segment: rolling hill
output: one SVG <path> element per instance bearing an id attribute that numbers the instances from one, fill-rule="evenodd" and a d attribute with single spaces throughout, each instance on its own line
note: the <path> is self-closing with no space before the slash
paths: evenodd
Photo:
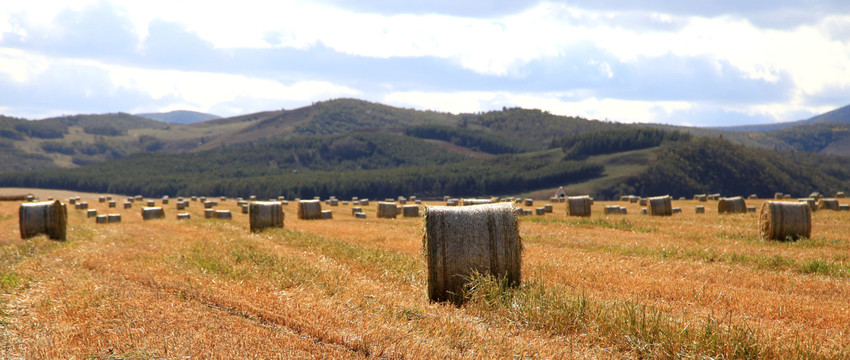
<path id="1" fill-rule="evenodd" d="M 136 114 L 136 116 L 168 123 L 181 124 L 190 124 L 212 120 L 221 118 L 220 116 L 198 112 L 181 110 L 162 113 L 146 113 Z"/>

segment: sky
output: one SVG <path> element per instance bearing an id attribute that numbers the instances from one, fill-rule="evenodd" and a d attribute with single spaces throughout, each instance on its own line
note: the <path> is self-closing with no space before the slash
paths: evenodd
<path id="1" fill-rule="evenodd" d="M 30 119 L 65 115 L 119 112 L 135 113 L 193 110 L 227 117 L 268 110 L 291 109 L 334 98 L 355 98 L 400 107 L 456 113 L 472 113 L 514 107 L 541 109 L 556 114 L 622 122 L 647 122 L 695 126 L 719 126 L 768 123 L 800 120 L 850 104 L 850 1 L 734 0 L 663 0 L 487 1 L 429 0 L 208 1 L 170 0 L 121 1 L 109 0 L 4 1 L 0 9 L 0 114 Z"/>

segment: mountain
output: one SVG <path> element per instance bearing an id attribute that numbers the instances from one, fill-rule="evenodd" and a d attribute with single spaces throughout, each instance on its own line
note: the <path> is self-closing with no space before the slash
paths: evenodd
<path id="1" fill-rule="evenodd" d="M 773 124 L 751 125 L 746 125 L 726 127 L 718 127 L 712 129 L 715 129 L 724 131 L 747 132 L 766 132 L 790 128 L 802 125 L 804 125 L 827 122 L 833 122 L 850 123 L 850 105 L 848 105 L 813 117 L 805 120 L 777 123 Z"/>
<path id="2" fill-rule="evenodd" d="M 216 115 L 198 112 L 181 110 L 162 113 L 147 113 L 135 114 L 137 116 L 168 123 L 181 124 L 190 124 L 212 120 L 219 119 L 222 117 Z"/>

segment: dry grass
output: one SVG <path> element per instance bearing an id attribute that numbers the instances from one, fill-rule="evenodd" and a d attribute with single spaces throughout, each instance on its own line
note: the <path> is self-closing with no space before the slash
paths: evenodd
<path id="1" fill-rule="evenodd" d="M 850 281 L 850 223 L 845 212 L 813 212 L 812 238 L 795 242 L 760 241 L 757 213 L 717 215 L 717 202 L 672 201 L 686 212 L 668 217 L 641 216 L 638 204 L 625 204 L 629 215 L 604 216 L 605 202 L 597 201 L 590 218 L 566 217 L 565 206 L 554 206 L 554 214 L 520 218 L 520 233 L 524 240 L 523 286 L 509 289 L 490 279 L 474 280 L 464 307 L 427 302 L 420 218 L 376 219 L 374 206 L 364 207 L 368 220 L 344 216 L 322 222 L 287 219 L 286 228 L 250 234 L 248 220 L 235 203 L 222 203 L 219 208 L 233 210 L 233 221 L 204 220 L 201 206 L 190 206 L 191 220 L 178 221 L 173 217 L 144 223 L 137 209 L 109 209 L 124 216 L 120 224 L 96 226 L 82 211 L 69 209 L 68 242 L 56 242 L 41 236 L 21 241 L 17 227 L 17 203 L 0 203 L 0 311 L 0 358 L 305 358 L 671 358 L 682 357 L 749 358 L 845 358 L 850 356 Z M 705 204 L 707 213 L 696 215 L 692 209 L 698 204 Z M 297 205 L 290 204 L 283 211 L 294 215 Z M 106 204 L 91 203 L 97 210 L 106 212 Z M 762 200 L 752 200 L 748 204 L 761 206 Z"/>

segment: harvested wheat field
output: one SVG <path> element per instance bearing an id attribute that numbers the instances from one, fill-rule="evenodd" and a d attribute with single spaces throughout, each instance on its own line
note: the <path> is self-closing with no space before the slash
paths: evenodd
<path id="1" fill-rule="evenodd" d="M 471 279 L 465 303 L 459 306 L 427 301 L 422 218 L 378 219 L 375 206 L 362 207 L 367 219 L 349 217 L 351 206 L 333 207 L 334 219 L 321 221 L 299 220 L 295 202 L 283 207 L 286 226 L 251 233 L 248 217 L 233 200 L 220 202 L 216 209 L 232 211 L 233 220 L 204 219 L 202 206 L 194 202 L 187 210 L 192 219 L 176 220 L 176 204 L 164 205 L 166 218 L 144 222 L 138 209 L 108 209 L 105 203 L 88 201 L 97 212 L 122 214 L 121 223 L 97 224 L 82 211 L 68 207 L 67 242 L 55 241 L 42 234 L 22 241 L 18 227 L 18 201 L 0 202 L 0 357 L 21 359 L 96 358 L 230 359 L 235 358 L 716 358 L 849 358 L 850 346 L 850 212 L 824 211 L 812 212 L 812 238 L 795 241 L 765 241 L 760 238 L 757 213 L 717 214 L 717 201 L 672 201 L 683 213 L 661 217 L 641 215 L 638 203 L 595 201 L 591 217 L 566 217 L 566 204 L 554 204 L 554 213 L 519 217 L 519 232 L 522 239 L 522 285 L 512 288 L 502 281 L 483 278 Z M 626 206 L 628 215 L 603 215 L 604 205 Z M 747 200 L 747 205 L 761 207 L 764 200 Z M 97 199 L 98 194 L 76 194 L 85 199 Z M 32 190 L 46 199 L 49 190 Z M 705 205 L 704 214 L 694 212 L 697 205 Z M 68 195 L 55 195 L 64 202 Z"/>

